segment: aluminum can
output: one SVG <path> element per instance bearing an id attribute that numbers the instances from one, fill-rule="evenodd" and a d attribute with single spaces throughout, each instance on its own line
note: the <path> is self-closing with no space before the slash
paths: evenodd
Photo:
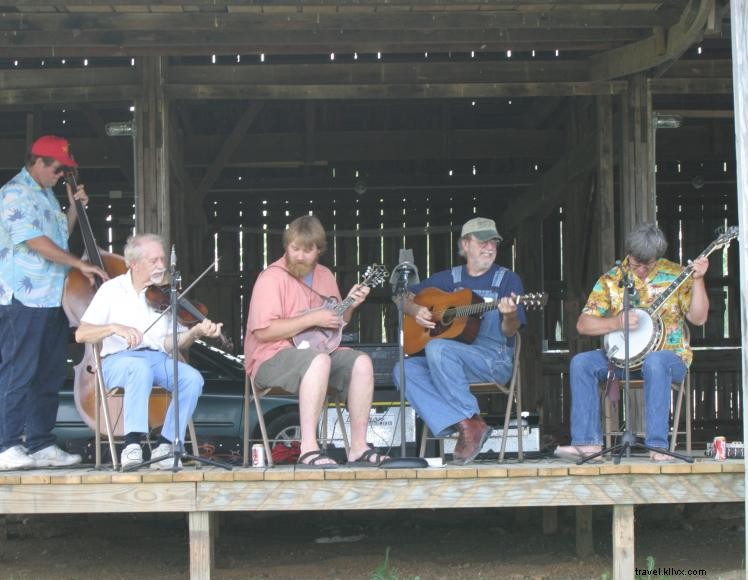
<path id="1" fill-rule="evenodd" d="M 713 457 L 716 461 L 724 461 L 726 458 L 726 438 L 723 436 L 719 436 L 714 438 L 712 445 L 712 449 Z"/>
<path id="2" fill-rule="evenodd" d="M 252 467 L 262 467 L 266 465 L 265 449 L 263 444 L 253 444 L 251 449 L 252 455 Z"/>

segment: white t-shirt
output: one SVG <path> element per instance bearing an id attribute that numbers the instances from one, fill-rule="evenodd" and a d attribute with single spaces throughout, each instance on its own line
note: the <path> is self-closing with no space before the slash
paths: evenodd
<path id="1" fill-rule="evenodd" d="M 116 323 L 132 327 L 143 332 L 161 315 L 148 305 L 146 298 L 146 289 L 136 292 L 131 279 L 131 275 L 129 271 L 104 283 L 98 290 L 81 319 L 84 322 L 97 325 Z M 133 349 L 149 349 L 164 351 L 164 339 L 171 334 L 172 326 L 171 314 L 167 313 L 160 318 L 153 327 L 144 334 L 142 342 Z M 116 334 L 103 339 L 101 355 L 104 356 L 128 349 L 126 340 Z M 187 329 L 178 324 L 178 333 Z"/>

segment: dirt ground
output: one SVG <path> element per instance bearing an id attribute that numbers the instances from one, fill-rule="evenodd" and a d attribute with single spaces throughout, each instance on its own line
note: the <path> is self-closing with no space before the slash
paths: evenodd
<path id="1" fill-rule="evenodd" d="M 558 531 L 543 536 L 541 509 L 512 509 L 339 512 L 231 513 L 222 515 L 216 546 L 216 579 L 317 579 L 436 580 L 602 578 L 611 570 L 611 509 L 598 507 L 594 513 L 595 555 L 581 560 L 575 557 L 574 512 L 570 507 L 558 511 Z M 0 531 L 0 580 L 55 579 L 182 579 L 188 577 L 187 517 L 178 514 L 7 517 Z M 656 569 L 705 570 L 707 578 L 743 579 L 745 541 L 742 503 L 676 506 L 651 506 L 636 511 L 636 564 L 646 568 L 646 556 L 653 556 Z M 389 547 L 389 566 L 383 565 Z"/>

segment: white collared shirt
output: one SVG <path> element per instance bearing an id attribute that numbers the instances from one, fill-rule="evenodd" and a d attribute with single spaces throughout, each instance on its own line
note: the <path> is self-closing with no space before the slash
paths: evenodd
<path id="1" fill-rule="evenodd" d="M 135 328 L 143 332 L 158 319 L 154 326 L 144 334 L 142 342 L 133 349 L 149 349 L 164 351 L 164 339 L 171 334 L 172 326 L 171 314 L 167 313 L 159 318 L 160 314 L 149 306 L 146 299 L 146 289 L 136 292 L 132 282 L 130 269 L 127 272 L 104 283 L 98 290 L 81 319 L 84 322 L 97 325 L 102 325 L 115 323 Z M 105 356 L 128 349 L 127 340 L 115 334 L 103 340 L 101 356 Z M 178 333 L 187 329 L 178 324 Z"/>

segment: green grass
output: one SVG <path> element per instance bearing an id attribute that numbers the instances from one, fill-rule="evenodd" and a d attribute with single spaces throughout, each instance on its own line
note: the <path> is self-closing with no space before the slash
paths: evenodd
<path id="1" fill-rule="evenodd" d="M 389 557 L 390 547 L 388 546 L 385 552 L 385 558 L 383 562 L 377 566 L 370 576 L 370 580 L 401 580 L 398 574 L 398 569 L 391 565 Z M 407 580 L 420 580 L 419 576 L 409 577 Z"/>

